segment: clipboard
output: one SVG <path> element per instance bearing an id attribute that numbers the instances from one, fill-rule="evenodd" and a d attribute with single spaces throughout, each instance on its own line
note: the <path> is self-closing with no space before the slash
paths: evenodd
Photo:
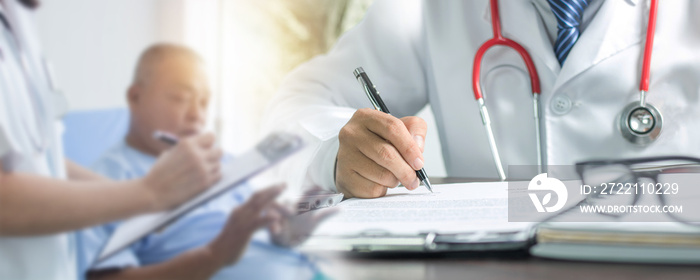
<path id="1" fill-rule="evenodd" d="M 323 223 L 301 247 L 301 251 L 314 252 L 332 252 L 364 256 L 405 256 L 413 254 L 424 255 L 441 255 L 453 253 L 463 255 L 503 255 L 525 254 L 534 243 L 535 223 L 507 223 L 507 190 L 505 182 L 440 185 L 433 185 L 434 194 L 422 189 L 411 191 L 401 188 L 391 189 L 385 197 L 373 199 L 362 199 L 352 198 L 339 203 L 336 207 L 340 208 L 340 213 Z M 473 211 L 481 208 L 483 212 Z"/>
<path id="2" fill-rule="evenodd" d="M 523 230 L 519 231 L 468 232 L 457 234 L 444 234 L 433 232 L 410 235 L 397 235 L 389 233 L 375 233 L 369 232 L 354 236 L 317 236 L 302 246 L 302 250 L 309 251 L 319 251 L 342 252 L 355 255 L 388 256 L 394 255 L 403 256 L 414 254 L 424 255 L 428 254 L 463 253 L 469 253 L 477 255 L 486 253 L 496 255 L 500 253 L 509 254 L 513 252 L 527 252 L 535 242 L 533 236 L 534 230 Z"/>
<path id="3" fill-rule="evenodd" d="M 298 151 L 304 146 L 300 137 L 289 133 L 273 133 L 262 140 L 253 148 L 222 167 L 222 178 L 212 187 L 172 210 L 168 211 L 138 216 L 127 220 L 119 225 L 108 241 L 101 250 L 93 265 L 97 264 L 112 256 L 138 240 L 174 221 L 178 218 L 205 203 L 232 189 L 292 154 Z"/>

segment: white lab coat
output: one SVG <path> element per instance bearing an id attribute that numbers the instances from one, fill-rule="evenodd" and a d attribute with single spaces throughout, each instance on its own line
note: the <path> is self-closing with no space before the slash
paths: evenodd
<path id="1" fill-rule="evenodd" d="M 34 33 L 29 11 L 14 0 L 6 0 L 0 10 L 8 19 L 24 53 L 26 70 L 30 77 L 26 78 L 19 62 L 10 50 L 13 46 L 6 38 L 7 34 L 4 25 L 0 26 L 0 50 L 2 54 L 0 61 L 0 159 L 6 172 L 21 172 L 57 178 L 65 178 L 65 169 L 60 137 L 61 128 L 57 118 L 65 111 L 65 100 L 62 95 L 52 90 L 50 84 Z M 27 237 L 0 237 L 0 279 L 28 279 L 32 280 L 59 279 L 77 279 L 76 254 L 74 236 L 70 232 Z M 27 82 L 31 82 L 41 98 L 32 98 Z M 46 149 L 39 149 L 31 142 L 40 139 L 46 141 Z M 0 196 L 0 203 L 7 199 Z M 41 127 L 38 123 L 46 124 Z"/>
<path id="2" fill-rule="evenodd" d="M 295 170 L 313 183 L 333 189 L 333 167 L 338 145 L 336 137 L 328 136 L 336 133 L 355 109 L 371 106 L 352 74 L 353 69 L 362 65 L 372 79 L 392 113 L 398 117 L 414 115 L 428 103 L 432 106 L 440 138 L 446 170 L 450 177 L 498 177 L 472 88 L 472 68 L 476 51 L 482 43 L 492 37 L 488 0 L 438 1 L 380 1 L 371 7 L 362 23 L 345 34 L 328 54 L 316 58 L 296 69 L 285 82 L 269 109 L 266 124 L 267 129 L 276 129 L 298 125 L 314 143 L 316 151 L 307 153 L 309 170 Z M 631 144 L 622 137 L 617 126 L 621 109 L 631 102 L 639 100 L 639 84 L 649 3 L 641 0 L 605 1 L 587 26 L 561 69 L 556 59 L 542 18 L 530 0 L 501 0 L 500 9 L 503 35 L 518 42 L 532 55 L 541 81 L 541 131 L 544 162 L 550 165 L 567 165 L 594 158 L 615 158 L 666 155 L 683 155 L 700 156 L 700 106 L 700 33 L 696 32 L 700 10 L 700 1 L 681 0 L 660 2 L 651 67 L 651 83 L 647 101 L 657 107 L 663 116 L 664 124 L 660 137 L 653 143 L 643 146 Z M 508 165 L 536 165 L 535 136 L 529 78 L 522 59 L 511 49 L 498 48 L 488 51 L 482 63 L 481 76 L 485 98 L 491 114 L 495 136 L 507 175 Z"/>

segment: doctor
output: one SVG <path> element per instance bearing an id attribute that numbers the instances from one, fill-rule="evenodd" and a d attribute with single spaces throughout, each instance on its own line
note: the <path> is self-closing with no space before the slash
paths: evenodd
<path id="1" fill-rule="evenodd" d="M 327 55 L 320 56 L 301 66 L 288 77 L 268 110 L 266 128 L 295 126 L 317 140 L 317 151 L 308 157 L 307 169 L 297 170 L 307 181 L 357 197 L 380 197 L 401 181 L 409 190 L 419 186 L 414 171 L 423 167 L 423 148 L 426 131 L 425 121 L 412 116 L 429 104 L 434 112 L 448 176 L 500 178 L 498 159 L 506 173 L 509 165 L 537 165 L 539 158 L 543 165 L 568 165 L 591 158 L 633 157 L 679 154 L 700 156 L 700 109 L 700 51 L 700 35 L 694 31 L 700 3 L 686 0 L 659 1 L 657 20 L 653 21 L 650 1 L 558 0 L 498 0 L 501 35 L 520 44 L 531 58 L 538 77 L 532 80 L 522 56 L 511 48 L 497 46 L 484 53 L 478 74 L 473 71 L 477 52 L 484 42 L 494 37 L 495 29 L 490 0 L 436 1 L 386 1 L 379 0 L 369 10 L 361 23 L 343 36 Z M 394 116 L 368 109 L 370 104 L 352 74 L 353 69 L 363 66 Z M 481 89 L 489 113 L 494 145 L 490 144 L 474 88 Z M 533 99 L 533 81 L 539 81 L 539 118 L 536 126 Z M 640 93 L 644 65 L 648 66 L 650 82 L 643 99 Z M 641 134 L 631 138 L 625 123 L 631 123 Z M 653 59 L 645 62 L 643 55 L 645 49 L 653 50 Z M 640 115 L 627 110 L 631 103 L 633 109 L 642 107 Z M 656 22 L 655 31 L 649 32 L 649 22 Z M 653 49 L 645 46 L 654 37 Z M 648 118 L 656 110 L 656 119 Z M 494 156 L 495 145 L 500 155 Z"/>
<path id="2" fill-rule="evenodd" d="M 74 235 L 66 232 L 89 226 L 125 218 L 138 214 L 169 209 L 202 191 L 219 178 L 219 160 L 222 151 L 214 146 L 214 136 L 210 134 L 185 139 L 161 157 L 147 176 L 142 179 L 119 182 L 110 181 L 65 160 L 61 148 L 59 118 L 65 108 L 60 106 L 62 99 L 52 88 L 39 53 L 39 46 L 32 30 L 31 9 L 38 5 L 37 1 L 25 0 L 0 0 L 0 279 L 78 279 Z"/>

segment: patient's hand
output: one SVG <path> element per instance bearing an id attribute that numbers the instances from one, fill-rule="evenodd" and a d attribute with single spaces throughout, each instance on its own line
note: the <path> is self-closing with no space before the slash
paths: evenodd
<path id="1" fill-rule="evenodd" d="M 246 203 L 236 208 L 230 216 L 224 228 L 217 238 L 207 245 L 213 256 L 222 266 L 232 264 L 238 261 L 238 260 L 245 250 L 246 246 L 251 238 L 252 234 L 260 228 L 268 225 L 280 218 L 278 211 L 274 211 L 275 199 L 284 189 L 285 185 L 278 185 L 267 189 L 256 192 Z"/>
<path id="2" fill-rule="evenodd" d="M 215 145 L 215 138 L 213 134 L 209 133 L 182 139 L 172 148 L 162 154 L 151 170 L 142 181 L 145 185 L 144 189 L 151 200 L 155 210 L 162 210 L 171 208 L 181 203 L 187 199 L 201 192 L 220 179 L 220 159 L 223 151 Z"/>

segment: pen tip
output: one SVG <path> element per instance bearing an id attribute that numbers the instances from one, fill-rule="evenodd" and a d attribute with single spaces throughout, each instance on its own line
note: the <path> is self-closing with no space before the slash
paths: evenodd
<path id="1" fill-rule="evenodd" d="M 428 179 L 427 176 L 423 182 L 426 188 L 432 193 L 433 193 L 433 190 L 431 184 Z"/>

